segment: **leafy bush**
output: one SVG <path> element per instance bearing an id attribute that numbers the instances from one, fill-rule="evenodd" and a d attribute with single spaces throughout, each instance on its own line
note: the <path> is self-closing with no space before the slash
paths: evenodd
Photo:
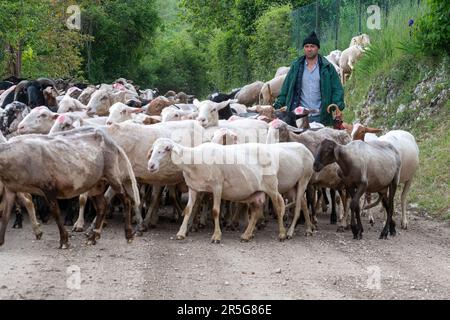
<path id="1" fill-rule="evenodd" d="M 273 76 L 277 68 L 284 65 L 289 65 L 296 55 L 296 50 L 292 44 L 292 40 L 290 35 L 292 26 L 291 12 L 293 8 L 289 5 L 272 7 L 256 20 L 256 32 L 252 38 L 253 40 L 249 49 L 249 53 L 253 67 L 253 77 L 262 80 L 270 80 Z"/>
<path id="2" fill-rule="evenodd" d="M 173 90 L 177 92 L 183 91 L 189 94 L 193 94 L 197 95 L 206 94 L 207 83 L 206 72 L 206 65 L 202 54 L 192 43 L 188 34 L 184 32 L 159 37 L 155 39 L 155 46 L 147 52 L 140 64 L 138 78 L 141 84 L 147 87 L 157 87 L 162 94 L 169 90 Z"/>
<path id="3" fill-rule="evenodd" d="M 418 22 L 418 32 L 416 33 L 416 37 L 422 48 L 428 55 L 438 55 L 442 52 L 447 52 L 449 55 L 450 45 L 450 21 L 449 17 L 450 11 L 450 1 L 434 0 L 427 0 L 428 7 L 428 11 Z"/>

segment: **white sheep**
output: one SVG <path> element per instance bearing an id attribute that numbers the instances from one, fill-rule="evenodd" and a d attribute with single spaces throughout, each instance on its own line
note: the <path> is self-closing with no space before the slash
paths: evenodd
<path id="1" fill-rule="evenodd" d="M 366 34 L 362 34 L 352 38 L 350 43 L 349 47 L 356 45 L 359 45 L 363 47 L 366 47 L 370 45 L 370 39 L 368 35 Z"/>
<path id="2" fill-rule="evenodd" d="M 343 51 L 339 60 L 340 74 L 342 84 L 345 84 L 346 79 L 346 75 L 350 75 L 352 72 L 354 68 L 355 63 L 361 58 L 364 52 L 365 51 L 363 47 L 359 45 L 355 45 L 348 48 Z"/>

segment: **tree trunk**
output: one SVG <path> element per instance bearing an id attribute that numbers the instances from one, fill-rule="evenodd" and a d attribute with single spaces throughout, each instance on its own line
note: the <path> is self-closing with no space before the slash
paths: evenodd
<path id="1" fill-rule="evenodd" d="M 9 75 L 12 76 L 19 78 L 21 77 L 21 62 L 22 54 L 21 45 L 16 51 L 12 45 L 8 44 L 7 46 L 8 58 L 9 60 L 7 64 L 7 70 L 9 71 Z"/>

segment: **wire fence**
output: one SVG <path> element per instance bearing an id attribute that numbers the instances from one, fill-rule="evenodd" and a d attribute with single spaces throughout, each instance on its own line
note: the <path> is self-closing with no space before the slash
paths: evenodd
<path id="1" fill-rule="evenodd" d="M 394 8 L 401 6 L 403 11 L 410 13 L 419 13 L 419 8 L 421 4 L 421 0 L 317 0 L 311 4 L 293 10 L 292 15 L 293 22 L 292 35 L 292 42 L 300 53 L 303 48 L 302 44 L 303 40 L 313 29 L 321 40 L 321 52 L 329 52 L 336 49 L 342 50 L 348 47 L 352 37 L 364 33 L 371 35 L 381 34 L 390 22 L 390 19 L 398 18 L 390 16 Z M 408 27 L 408 20 L 405 20 L 405 26 Z"/>

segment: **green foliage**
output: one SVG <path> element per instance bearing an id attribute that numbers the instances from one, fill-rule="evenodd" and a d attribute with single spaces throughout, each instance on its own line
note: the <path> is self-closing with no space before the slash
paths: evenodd
<path id="1" fill-rule="evenodd" d="M 139 62 L 144 55 L 145 48 L 150 42 L 159 23 L 154 0 L 110 0 L 100 6 L 94 2 L 83 10 L 83 32 L 93 36 L 93 41 L 86 44 L 86 49 L 83 53 L 85 60 L 84 69 L 89 81 L 94 83 L 103 82 L 110 82 L 120 77 L 136 80 L 139 73 Z"/>
<path id="2" fill-rule="evenodd" d="M 256 22 L 256 30 L 251 44 L 249 50 L 252 66 L 253 64 L 253 74 L 254 78 L 259 79 L 270 80 L 273 76 L 277 68 L 283 65 L 288 65 L 296 56 L 296 51 L 292 45 L 290 33 L 292 26 L 291 13 L 292 9 L 290 5 L 283 5 L 285 6 L 274 7 L 265 12 Z"/>
<path id="3" fill-rule="evenodd" d="M 206 66 L 203 55 L 194 47 L 189 36 L 185 31 L 181 33 L 171 34 L 169 36 L 156 38 L 156 45 L 149 50 L 141 61 L 139 79 L 142 84 L 149 87 L 157 87 L 162 94 L 168 90 L 181 91 L 191 94 L 202 95 L 206 94 L 207 88 Z"/>
<path id="4" fill-rule="evenodd" d="M 248 42 L 246 35 L 241 34 L 237 34 L 232 31 L 215 30 L 214 35 L 209 43 L 208 50 L 206 54 L 209 59 L 209 76 L 211 81 L 216 89 L 227 90 L 235 87 L 239 87 L 250 81 L 251 66 L 248 62 L 247 50 Z"/>
<path id="5" fill-rule="evenodd" d="M 2 76 L 11 75 L 11 64 L 17 64 L 16 55 L 24 50 L 26 54 L 22 56 L 22 77 L 38 77 L 42 76 L 57 77 L 69 77 L 77 74 L 82 61 L 78 48 L 85 38 L 81 33 L 69 30 L 65 25 L 67 15 L 65 11 L 71 1 L 59 1 L 43 0 L 38 2 L 30 0 L 0 1 L 0 47 L 2 52 L 7 52 L 3 57 L 3 67 L 0 72 Z"/>
<path id="6" fill-rule="evenodd" d="M 427 0 L 428 8 L 429 8 L 427 12 L 418 22 L 418 31 L 416 35 L 418 42 L 427 55 L 438 55 L 442 52 L 449 54 L 450 50 L 450 2 L 439 0 Z"/>
<path id="7" fill-rule="evenodd" d="M 194 43 L 207 58 L 208 66 L 208 75 L 212 87 L 225 91 L 235 87 L 240 87 L 252 81 L 271 78 L 270 74 L 276 71 L 276 67 L 289 64 L 292 60 L 293 50 L 289 50 L 286 45 L 289 41 L 291 31 L 288 27 L 290 23 L 290 18 L 286 16 L 286 11 L 272 9 L 273 6 L 278 7 L 289 4 L 293 8 L 312 1 L 309 0 L 279 0 L 275 1 L 263 0 L 240 0 L 232 1 L 228 0 L 208 2 L 204 0 L 182 0 L 180 4 L 185 21 L 193 27 L 188 30 L 192 33 Z M 268 35 L 263 34 L 270 26 L 269 19 L 273 17 L 276 21 L 276 31 Z M 273 50 L 269 50 L 270 40 L 277 40 L 271 44 Z M 262 17 L 269 11 L 273 11 L 267 18 Z M 262 49 L 257 48 L 259 44 L 263 45 Z M 269 65 L 264 64 L 269 60 Z M 281 21 L 284 17 L 285 21 Z"/>

